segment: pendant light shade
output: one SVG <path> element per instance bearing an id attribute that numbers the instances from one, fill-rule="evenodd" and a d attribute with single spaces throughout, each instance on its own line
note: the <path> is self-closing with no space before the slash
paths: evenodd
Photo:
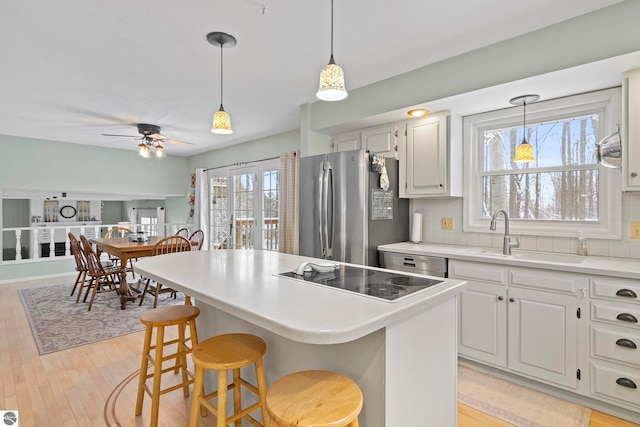
<path id="1" fill-rule="evenodd" d="M 517 148 L 513 161 L 517 163 L 530 162 L 536 160 L 533 151 L 533 147 L 526 141 L 526 105 L 536 101 L 539 99 L 539 95 L 523 95 L 511 99 L 510 103 L 518 106 L 523 105 L 523 140 Z"/>
<path id="2" fill-rule="evenodd" d="M 216 112 L 213 117 L 213 123 L 211 131 L 214 133 L 223 134 L 231 134 L 233 131 L 231 127 L 231 120 L 229 114 L 226 112 L 221 103 L 219 111 Z"/>
<path id="3" fill-rule="evenodd" d="M 345 86 L 344 73 L 341 67 L 335 63 L 333 52 L 333 0 L 331 2 L 331 54 L 329 62 L 322 70 L 320 77 L 319 88 L 316 95 L 320 100 L 329 101 L 337 101 L 345 99 L 348 95 Z"/>
<path id="4" fill-rule="evenodd" d="M 222 134 L 231 134 L 233 131 L 231 125 L 231 120 L 229 114 L 223 109 L 223 50 L 225 47 L 229 48 L 235 46 L 237 41 L 234 36 L 221 32 L 212 32 L 207 35 L 208 42 L 215 46 L 220 47 L 220 51 L 221 59 L 220 64 L 221 70 L 220 74 L 221 90 L 220 88 L 221 98 L 220 109 L 215 113 L 211 130 L 213 133 Z"/>

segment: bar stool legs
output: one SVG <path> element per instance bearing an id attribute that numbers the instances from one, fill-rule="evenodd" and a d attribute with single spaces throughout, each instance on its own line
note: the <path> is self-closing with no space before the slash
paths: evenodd
<path id="1" fill-rule="evenodd" d="M 243 418 L 255 426 L 268 426 L 264 405 L 267 390 L 262 357 L 266 353 L 267 345 L 261 338 L 253 335 L 237 333 L 215 336 L 199 343 L 192 353 L 192 357 L 195 367 L 195 380 L 189 427 L 196 427 L 198 422 L 198 413 L 206 417 L 207 411 L 212 412 L 217 418 L 217 427 L 224 427 L 232 423 L 237 427 L 241 427 Z M 204 374 L 206 370 L 215 370 L 218 374 L 218 385 L 217 390 L 209 394 L 205 394 L 204 385 Z M 247 381 L 241 377 L 241 368 L 255 364 L 257 387 Z M 246 408 L 242 409 L 242 386 L 258 396 L 258 401 Z M 229 390 L 233 390 L 234 412 L 231 416 L 227 418 L 227 395 Z M 263 425 L 249 414 L 257 410 L 261 410 Z M 232 383 L 228 384 L 228 370 L 233 372 Z M 217 406 L 213 405 L 210 401 L 217 397 Z"/>
<path id="2" fill-rule="evenodd" d="M 159 403 L 160 395 L 182 388 L 184 397 L 189 396 L 189 384 L 193 383 L 193 374 L 187 370 L 187 356 L 198 343 L 195 321 L 201 311 L 196 306 L 166 306 L 153 309 L 146 312 L 141 316 L 141 321 L 146 327 L 136 404 L 135 416 L 141 415 L 143 406 L 145 392 L 150 395 L 152 400 L 150 426 L 157 426 L 158 422 Z M 181 383 L 162 389 L 161 384 L 161 375 L 170 371 L 181 372 Z M 165 330 L 166 326 L 178 326 L 178 338 L 165 342 Z M 164 353 L 164 346 L 177 344 L 176 352 L 166 355 Z M 167 368 L 163 368 L 163 362 L 174 359 L 176 363 Z M 153 328 L 156 328 L 156 343 L 152 346 Z M 152 389 L 146 384 L 149 378 L 153 379 Z M 186 329 L 188 325 L 190 333 L 190 338 L 186 338 Z M 148 373 L 149 365 L 153 365 L 153 373 Z M 191 340 L 191 346 L 187 345 L 187 340 Z"/>
<path id="3" fill-rule="evenodd" d="M 266 409 L 269 415 L 271 427 L 286 427 L 290 426 L 305 427 L 359 427 L 358 416 L 363 406 L 363 397 L 360 389 L 354 381 L 347 377 L 335 372 L 319 370 L 311 370 L 292 373 L 279 379 L 271 385 L 267 392 L 266 401 Z"/>

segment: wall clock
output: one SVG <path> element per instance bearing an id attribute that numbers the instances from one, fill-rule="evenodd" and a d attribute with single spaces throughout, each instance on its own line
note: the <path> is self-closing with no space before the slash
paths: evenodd
<path id="1" fill-rule="evenodd" d="M 66 219 L 73 218 L 76 214 L 76 208 L 72 206 L 68 205 L 64 205 L 66 206 L 61 207 L 60 212 L 59 210 L 60 214 L 63 218 L 68 218 Z"/>

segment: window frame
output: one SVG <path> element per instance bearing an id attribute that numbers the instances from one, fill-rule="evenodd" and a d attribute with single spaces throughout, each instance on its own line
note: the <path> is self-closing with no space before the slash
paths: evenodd
<path id="1" fill-rule="evenodd" d="M 489 232 L 490 218 L 482 218 L 481 191 L 483 172 L 484 146 L 483 131 L 490 129 L 522 126 L 523 107 L 514 107 L 463 117 L 464 163 L 465 177 L 463 204 L 463 232 Z M 510 234 L 563 237 L 576 237 L 581 229 L 588 237 L 608 239 L 622 239 L 621 220 L 622 207 L 621 174 L 620 169 L 611 169 L 598 164 L 599 184 L 598 196 L 599 200 L 599 221 L 510 219 Z M 596 137 L 597 142 L 615 130 L 621 119 L 621 87 L 598 91 L 539 102 L 528 105 L 526 115 L 527 125 L 589 114 L 599 114 L 599 124 Z M 559 167 L 550 170 L 577 170 L 585 166 Z M 521 173 L 527 173 L 529 169 L 524 168 Z"/>

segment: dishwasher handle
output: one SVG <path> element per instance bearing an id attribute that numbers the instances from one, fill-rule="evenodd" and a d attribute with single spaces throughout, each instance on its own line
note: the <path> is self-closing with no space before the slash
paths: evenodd
<path id="1" fill-rule="evenodd" d="M 403 265 L 409 267 L 416 267 L 416 263 L 414 258 L 409 256 L 405 256 L 403 259 Z"/>

